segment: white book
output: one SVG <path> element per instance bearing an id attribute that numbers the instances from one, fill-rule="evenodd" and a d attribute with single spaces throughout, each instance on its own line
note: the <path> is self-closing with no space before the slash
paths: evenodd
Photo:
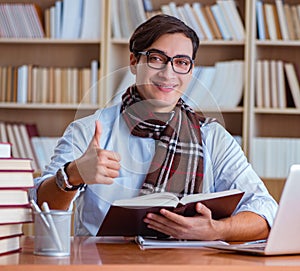
<path id="1" fill-rule="evenodd" d="M 119 0 L 118 2 L 119 10 L 120 24 L 121 28 L 122 38 L 129 39 L 129 38 L 132 33 L 134 28 L 131 17 L 131 12 L 129 8 L 129 1 L 131 0 Z"/>
<path id="2" fill-rule="evenodd" d="M 271 103 L 270 98 L 270 76 L 269 61 L 267 60 L 262 60 L 263 70 L 262 69 L 263 77 L 263 97 L 264 107 L 266 108 L 270 108 Z"/>
<path id="3" fill-rule="evenodd" d="M 98 96 L 98 62 L 97 60 L 93 60 L 91 63 L 91 78 L 90 99 L 90 103 L 93 104 L 97 104 Z"/>
<path id="4" fill-rule="evenodd" d="M 285 63 L 284 66 L 289 86 L 293 99 L 294 103 L 296 108 L 300 109 L 300 88 L 299 83 L 295 69 L 293 63 Z"/>
<path id="5" fill-rule="evenodd" d="M 83 3 L 83 9 L 82 24 L 80 38 L 83 39 L 93 39 L 97 40 L 100 39 L 101 35 L 101 20 L 102 4 L 102 0 L 84 0 Z"/>
<path id="6" fill-rule="evenodd" d="M 235 40 L 241 40 L 241 37 L 239 37 L 239 33 L 238 33 L 236 28 L 235 27 L 235 23 L 233 15 L 231 10 L 229 10 L 229 8 L 228 1 L 221 0 L 217 0 L 217 4 L 219 7 L 220 12 L 223 16 L 223 18 L 226 23 L 226 25 L 232 39 L 233 38 Z"/>
<path id="7" fill-rule="evenodd" d="M 266 16 L 266 23 L 269 34 L 271 40 L 277 40 L 278 38 L 276 29 L 275 16 L 274 18 L 273 4 L 268 3 L 264 3 L 265 10 Z"/>
<path id="8" fill-rule="evenodd" d="M 228 29 L 228 27 L 223 15 L 221 12 L 220 7 L 216 4 L 215 4 L 211 6 L 211 10 L 213 14 L 219 28 L 221 32 L 222 36 L 222 37 L 224 40 L 228 40 L 232 38 L 232 37 Z"/>
<path id="9" fill-rule="evenodd" d="M 274 59 L 270 61 L 270 81 L 271 105 L 272 108 L 278 108 L 278 93 L 277 76 L 277 67 L 276 62 Z"/>
<path id="10" fill-rule="evenodd" d="M 118 0 L 112 0 L 110 1 L 111 5 L 111 20 L 112 30 L 112 34 L 114 38 L 118 39 L 122 38 L 121 28 L 120 21 Z"/>
<path id="11" fill-rule="evenodd" d="M 177 18 L 182 19 L 178 11 L 178 8 L 175 2 L 171 1 L 168 5 L 170 12 L 171 15 Z"/>
<path id="12" fill-rule="evenodd" d="M 283 5 L 283 1 L 281 0 L 275 0 L 276 8 L 279 20 L 280 29 L 283 41 L 284 40 L 289 40 L 289 35 L 287 25 L 287 20 L 285 14 Z"/>
<path id="13" fill-rule="evenodd" d="M 190 20 L 189 21 L 190 27 L 194 29 L 198 36 L 200 40 L 203 40 L 205 38 L 204 34 L 199 26 L 199 25 L 196 18 L 195 17 L 194 13 L 190 5 L 191 4 L 185 3 L 183 6 L 184 12 L 185 10 L 186 18 Z"/>
<path id="14" fill-rule="evenodd" d="M 10 143 L 6 141 L 2 141 L 2 139 L 0 136 L 0 158 L 10 158 L 11 156 L 11 145 Z M 1 122 L 0 124 L 1 126 Z"/>
<path id="15" fill-rule="evenodd" d="M 171 7 L 167 4 L 161 5 L 161 11 L 162 13 L 167 15 L 174 16 L 171 11 L 170 8 Z M 178 16 L 177 18 L 179 18 Z"/>
<path id="16" fill-rule="evenodd" d="M 40 137 L 34 137 L 36 136 L 30 138 L 31 142 L 38 165 L 38 168 L 43 171 L 48 162 L 44 149 L 42 143 L 40 139 Z"/>
<path id="17" fill-rule="evenodd" d="M 238 11 L 238 9 L 234 1 L 232 0 L 227 0 L 226 2 L 229 7 L 230 13 L 234 19 L 234 26 L 238 34 L 238 39 L 243 40 L 245 36 L 245 28 L 241 17 Z"/>
<path id="18" fill-rule="evenodd" d="M 5 122 L 1 121 L 0 122 L 0 142 L 8 142 L 7 132 L 6 131 L 6 126 Z"/>
<path id="19" fill-rule="evenodd" d="M 278 95 L 278 107 L 281 108 L 286 108 L 287 104 L 286 97 L 286 87 L 284 73 L 284 69 L 283 62 L 282 60 L 278 60 L 277 62 L 276 60 L 277 72 L 277 77 Z"/>
<path id="20" fill-rule="evenodd" d="M 75 39 L 79 38 L 80 34 L 82 18 L 82 10 L 83 0 L 64 0 L 63 5 L 62 19 L 61 38 L 64 39 Z"/>
<path id="21" fill-rule="evenodd" d="M 259 0 L 257 0 L 256 3 L 256 17 L 258 33 L 258 37 L 256 37 L 260 40 L 264 40 L 266 39 L 265 28 L 265 24 L 263 12 L 263 3 Z"/>
<path id="22" fill-rule="evenodd" d="M 133 33 L 134 29 L 137 27 L 147 19 L 146 16 L 146 14 L 143 5 L 142 0 L 134 0 L 136 1 L 129 0 L 128 3 L 128 7 L 130 12 L 131 26 L 132 28 L 130 29 L 131 33 L 129 34 Z"/>
<path id="23" fill-rule="evenodd" d="M 28 65 L 23 65 L 19 67 L 18 68 L 18 73 L 17 92 L 17 103 L 19 103 L 23 104 L 27 103 L 27 99 L 28 89 L 27 90 L 28 82 Z"/>
<path id="24" fill-rule="evenodd" d="M 12 145 L 12 156 L 16 158 L 19 158 L 20 156 L 19 151 L 17 146 L 17 142 L 14 134 L 12 124 L 10 123 L 6 123 L 6 128 L 8 139 L 8 143 L 9 141 Z"/>
<path id="25" fill-rule="evenodd" d="M 50 7 L 50 38 L 54 39 L 55 37 L 56 39 L 56 35 L 55 31 L 56 29 L 55 20 L 55 6 L 51 6 L 53 7 Z"/>
<path id="26" fill-rule="evenodd" d="M 256 63 L 256 72 L 255 89 L 255 97 L 256 107 L 261 108 L 263 107 L 263 73 L 262 62 L 261 60 L 257 60 Z"/>
<path id="27" fill-rule="evenodd" d="M 14 134 L 16 145 L 18 149 L 19 157 L 22 158 L 28 158 L 25 150 L 24 143 L 21 136 L 19 128 L 19 124 L 12 124 L 12 129 Z"/>
<path id="28" fill-rule="evenodd" d="M 25 124 L 20 123 L 19 125 L 19 129 L 22 140 L 26 155 L 25 157 L 33 159 L 32 160 L 32 167 L 34 170 L 38 170 L 38 166 L 36 160 L 36 156 L 35 158 L 34 152 L 32 148 L 31 141 L 26 128 Z"/>
<path id="29" fill-rule="evenodd" d="M 63 2 L 61 1 L 56 1 L 55 4 L 55 38 L 61 39 L 62 23 L 62 18 Z"/>
<path id="30" fill-rule="evenodd" d="M 209 40 L 213 40 L 213 36 L 208 25 L 208 23 L 201 9 L 201 4 L 199 2 L 195 2 L 192 4 L 192 8 L 194 9 L 196 15 L 197 15 L 202 27 L 206 37 Z"/>

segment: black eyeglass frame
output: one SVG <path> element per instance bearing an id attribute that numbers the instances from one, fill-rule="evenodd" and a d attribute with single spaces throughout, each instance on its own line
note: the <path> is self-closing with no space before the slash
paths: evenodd
<path id="1" fill-rule="evenodd" d="M 157 49 L 150 49 L 146 51 L 140 51 L 136 53 L 147 57 L 147 66 L 153 69 L 160 70 L 166 69 L 165 68 L 169 61 L 170 62 L 171 62 L 172 69 L 175 73 L 182 74 L 188 74 L 192 68 L 194 64 L 194 61 L 190 56 L 186 55 L 176 55 L 172 57 L 171 57 L 167 55 L 162 51 Z M 177 58 L 186 58 L 190 61 L 190 65 L 189 69 L 185 72 L 179 72 L 174 69 L 174 67 L 173 60 Z M 151 66 L 149 62 L 149 57 L 151 53 L 157 53 L 162 55 L 162 56 L 166 57 L 166 60 L 163 64 L 161 68 Z"/>

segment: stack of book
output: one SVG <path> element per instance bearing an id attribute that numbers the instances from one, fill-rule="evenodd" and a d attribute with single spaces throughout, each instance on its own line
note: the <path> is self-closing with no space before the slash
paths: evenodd
<path id="1" fill-rule="evenodd" d="M 29 203 L 28 194 L 28 189 L 33 187 L 33 172 L 31 164 L 31 159 L 7 157 L 12 152 L 8 149 L 7 153 L 0 157 L 0 255 L 21 250 L 20 237 L 23 233 L 22 225 L 33 221 L 31 208 Z M 10 146 L 10 144 L 0 143 L 1 145 Z"/>

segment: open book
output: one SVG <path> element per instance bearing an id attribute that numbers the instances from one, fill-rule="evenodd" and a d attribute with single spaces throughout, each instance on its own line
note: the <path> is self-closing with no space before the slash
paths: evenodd
<path id="1" fill-rule="evenodd" d="M 205 194 L 201 193 L 188 195 L 180 199 L 175 195 L 169 192 L 159 193 L 155 193 L 127 199 L 114 201 L 97 233 L 98 236 L 135 236 L 139 235 L 146 236 L 154 236 L 163 237 L 165 236 L 156 231 L 148 228 L 143 220 L 148 212 L 158 213 L 161 208 L 167 209 L 184 216 L 190 217 L 197 214 L 195 208 L 196 203 L 200 202 L 206 206 L 211 210 L 213 219 L 219 219 L 227 217 L 231 215 L 235 209 L 242 197 L 244 192 L 235 189 L 231 190 Z"/>

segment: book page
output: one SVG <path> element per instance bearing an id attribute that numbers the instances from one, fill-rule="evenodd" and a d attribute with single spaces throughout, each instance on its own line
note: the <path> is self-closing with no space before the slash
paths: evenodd
<path id="1" fill-rule="evenodd" d="M 211 193 L 207 193 L 191 194 L 184 197 L 180 200 L 180 203 L 184 205 L 188 203 L 201 201 L 216 198 L 218 198 L 230 195 L 242 193 L 241 191 L 236 189 L 231 189 L 233 190 L 229 190 L 217 192 Z"/>
<path id="2" fill-rule="evenodd" d="M 163 192 L 161 193 L 154 193 L 140 196 L 128 199 L 124 199 L 113 201 L 115 202 L 111 205 L 118 206 L 134 207 L 141 206 L 157 206 L 174 207 L 178 205 L 179 199 L 174 194 L 167 192 Z"/>

